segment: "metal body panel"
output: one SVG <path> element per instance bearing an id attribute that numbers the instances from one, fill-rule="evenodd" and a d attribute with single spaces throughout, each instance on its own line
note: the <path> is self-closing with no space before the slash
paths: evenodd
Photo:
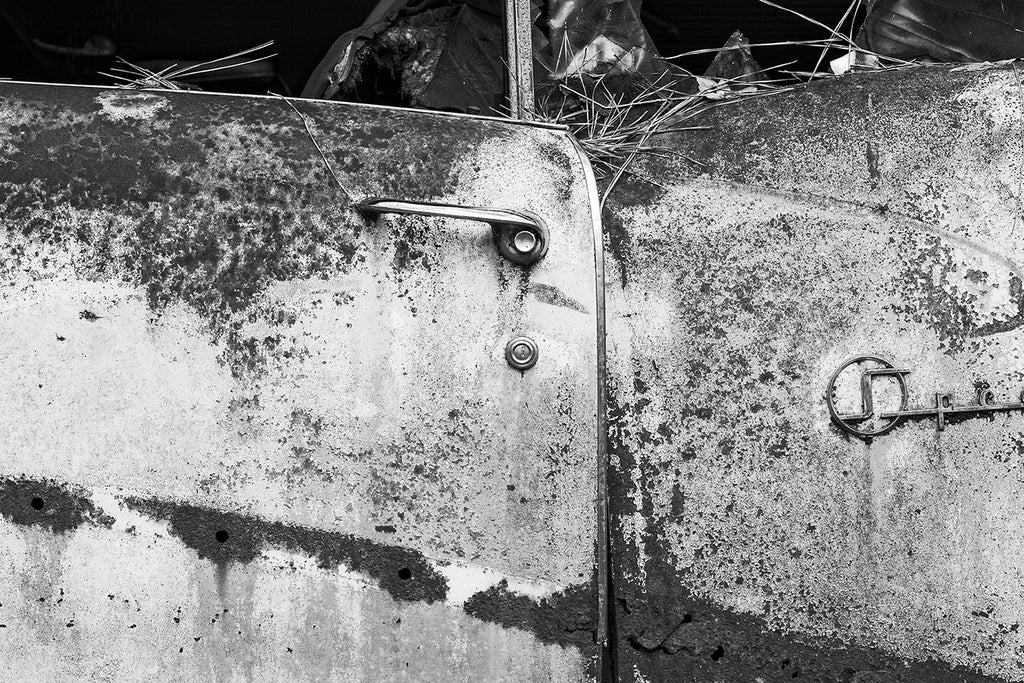
<path id="1" fill-rule="evenodd" d="M 279 99 L 0 83 L 0 312 L 0 433 L 5 447 L 0 469 L 0 603 L 0 678 L 36 675 L 52 680 L 590 680 L 596 675 L 597 416 L 594 223 L 584 164 L 565 132 L 477 118 L 303 101 Z M 445 218 L 359 215 L 346 195 L 486 207 L 538 215 L 552 231 L 548 254 L 529 269 L 502 260 L 485 223 Z M 521 333 L 537 341 L 541 361 L 526 373 L 507 367 L 504 344 Z"/>
<path id="2" fill-rule="evenodd" d="M 1014 69 L 921 68 L 839 79 L 715 110 L 698 123 L 711 129 L 670 139 L 679 158 L 641 163 L 606 208 L 609 437 L 614 621 L 619 681 L 1024 681 L 1024 511 L 1024 416 L 1017 410 L 952 421 L 940 432 L 934 419 L 907 419 L 873 440 L 847 434 L 830 419 L 825 386 L 848 357 L 877 354 L 905 370 L 909 407 L 933 406 L 936 392 L 951 392 L 956 405 L 975 405 L 977 389 L 991 388 L 997 402 L 1015 402 L 1024 386 L 1021 186 L 1024 169 L 1021 89 Z M 859 408 L 856 378 L 844 378 L 836 398 L 850 414 Z M 874 394 L 880 410 L 899 408 L 890 388 Z"/>

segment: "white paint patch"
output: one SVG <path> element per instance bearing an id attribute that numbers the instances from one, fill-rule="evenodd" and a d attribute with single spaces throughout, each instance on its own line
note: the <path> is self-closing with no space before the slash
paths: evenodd
<path id="1" fill-rule="evenodd" d="M 445 577 L 448 587 L 446 604 L 461 607 L 472 596 L 496 586 L 504 580 L 507 584 L 507 590 L 511 593 L 528 597 L 537 602 L 563 589 L 556 583 L 511 576 L 486 567 L 435 562 L 431 562 L 432 568 Z"/>
<path id="2" fill-rule="evenodd" d="M 1003 131 L 1019 125 L 1021 118 L 1018 87 L 1012 71 L 994 71 L 981 74 L 973 85 L 965 89 L 954 99 L 958 102 L 974 104 L 989 118 L 993 125 L 993 132 Z"/>
<path id="3" fill-rule="evenodd" d="M 105 514 L 114 519 L 113 530 L 130 533 L 142 536 L 169 537 L 171 534 L 167 523 L 142 514 L 122 503 L 115 494 L 101 490 L 90 490 L 89 495 L 94 505 Z"/>
<path id="4" fill-rule="evenodd" d="M 262 551 L 259 561 L 276 569 L 303 573 L 304 575 L 327 574 L 351 586 L 379 588 L 379 584 L 365 575 L 351 571 L 343 563 L 332 569 L 323 569 L 315 557 L 274 547 L 265 547 Z"/>
<path id="5" fill-rule="evenodd" d="M 114 121 L 135 120 L 148 120 L 154 118 L 157 113 L 169 106 L 167 98 L 147 92 L 124 90 L 106 91 L 94 99 L 102 108 L 100 113 Z"/>

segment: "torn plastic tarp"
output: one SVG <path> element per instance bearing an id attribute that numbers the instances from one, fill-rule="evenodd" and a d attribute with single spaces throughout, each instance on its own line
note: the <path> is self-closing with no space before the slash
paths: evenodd
<path id="1" fill-rule="evenodd" d="M 501 113 L 505 78 L 502 0 L 382 0 L 362 26 L 339 37 L 314 72 L 301 94 L 305 97 L 362 101 L 478 113 Z M 640 0 L 553 0 L 535 5 L 534 55 L 538 82 L 610 74 L 641 74 L 649 76 L 665 73 L 669 68 L 657 53 L 640 19 Z"/>
<path id="2" fill-rule="evenodd" d="M 461 2 L 393 0 L 383 0 L 362 26 L 341 36 L 321 61 L 303 90 L 303 97 L 360 101 L 454 111 L 494 114 L 500 111 L 503 103 L 504 75 L 501 0 L 465 0 Z"/>
<path id="3" fill-rule="evenodd" d="M 667 70 L 640 19 L 641 0 L 551 0 L 540 14 L 538 30 L 534 36 L 535 57 L 553 81 L 579 75 L 598 75 L 608 73 L 659 73 Z"/>
<path id="4" fill-rule="evenodd" d="M 868 12 L 856 41 L 860 46 L 880 55 L 909 60 L 925 57 L 944 62 L 969 62 L 992 61 L 1024 57 L 1024 3 L 1019 0 L 875 0 Z"/>

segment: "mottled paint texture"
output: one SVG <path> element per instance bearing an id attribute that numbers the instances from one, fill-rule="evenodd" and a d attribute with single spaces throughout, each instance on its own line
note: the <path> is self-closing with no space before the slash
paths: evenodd
<path id="1" fill-rule="evenodd" d="M 77 632 L 34 608 L 28 593 L 0 600 L 26 609 L 23 628 L 5 634 L 20 672 L 47 663 L 54 677 L 104 670 L 151 672 L 151 663 L 178 659 L 172 620 L 157 619 L 170 584 L 190 595 L 186 618 L 222 609 L 251 618 L 249 631 L 218 657 L 216 649 L 187 655 L 187 677 L 372 680 L 372 661 L 392 679 L 429 680 L 450 669 L 454 680 L 588 680 L 598 650 L 579 633 L 553 639 L 544 616 L 531 634 L 520 613 L 471 618 L 451 596 L 484 592 L 504 578 L 535 603 L 593 581 L 596 534 L 596 324 L 592 212 L 578 157 L 564 132 L 476 118 L 319 102 L 294 101 L 330 162 L 325 164 L 298 114 L 280 99 L 1 83 L 0 93 L 0 357 L 0 430 L 7 448 L 1 473 L 13 479 L 52 480 L 136 501 L 137 525 L 157 524 L 150 536 L 80 524 L 73 532 L 40 537 L 42 526 L 6 525 L 12 574 L 64 587 L 84 611 L 100 585 L 141 605 L 151 623 L 137 645 L 97 637 L 114 613 L 101 609 Z M 357 199 L 373 196 L 534 212 L 553 230 L 548 256 L 528 270 L 500 258 L 487 225 L 458 220 L 359 215 L 345 192 Z M 506 342 L 521 333 L 536 339 L 544 360 L 527 374 L 511 370 L 503 358 Z M 335 623 L 340 653 L 304 630 L 302 654 L 282 664 L 289 636 L 310 621 Z M 109 575 L 91 570 L 102 539 L 124 556 Z M 402 633 L 398 621 L 441 634 L 437 643 Z M 293 580 L 279 574 L 290 562 L 299 568 Z M 565 619 L 578 623 L 579 601 Z M 77 646 L 95 639 L 92 654 Z"/>
<path id="2" fill-rule="evenodd" d="M 938 433 L 934 421 L 910 421 L 868 443 L 848 436 L 830 422 L 823 391 L 831 374 L 851 355 L 880 355 L 907 369 L 911 406 L 930 406 L 936 392 L 953 391 L 957 405 L 973 403 L 978 386 L 991 386 L 998 402 L 1015 400 L 1024 386 L 1021 325 L 1024 230 L 1020 218 L 1024 123 L 1013 69 L 921 68 L 839 78 L 712 111 L 695 124 L 711 128 L 665 138 L 679 155 L 640 164 L 614 195 L 605 212 L 608 265 L 608 363 L 616 665 L 621 680 L 1024 681 L 1024 569 L 1024 458 L 1024 414 L 961 421 Z"/>

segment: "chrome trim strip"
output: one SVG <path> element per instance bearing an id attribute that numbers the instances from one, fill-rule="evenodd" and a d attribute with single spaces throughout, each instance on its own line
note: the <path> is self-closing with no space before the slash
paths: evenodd
<path id="1" fill-rule="evenodd" d="M 531 0 L 504 0 L 507 68 L 507 86 L 510 114 L 514 119 L 527 120 L 534 118 L 534 87 Z"/>
<path id="2" fill-rule="evenodd" d="M 355 204 L 357 210 L 378 214 L 388 213 L 433 216 L 512 225 L 532 229 L 543 235 L 547 235 L 547 228 L 540 216 L 527 211 L 466 206 L 433 202 L 421 202 L 383 198 L 370 197 Z"/>
<path id="3" fill-rule="evenodd" d="M 607 451 L 606 351 L 606 324 L 603 226 L 601 212 L 601 203 L 594 172 L 585 152 L 576 140 L 570 136 L 581 163 L 590 198 L 594 245 L 596 302 L 597 352 L 596 364 L 597 384 L 597 499 L 596 503 L 597 519 L 597 540 L 598 644 L 607 649 L 609 645 L 609 610 L 613 607 L 609 604 L 610 560 L 610 522 L 608 476 L 609 461 Z"/>

